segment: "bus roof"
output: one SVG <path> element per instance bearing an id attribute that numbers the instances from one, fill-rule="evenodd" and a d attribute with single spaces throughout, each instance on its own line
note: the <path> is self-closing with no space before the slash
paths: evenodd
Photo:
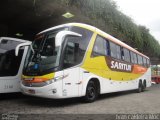
<path id="1" fill-rule="evenodd" d="M 125 43 L 112 36 L 97 28 L 93 26 L 82 23 L 66 23 L 68 24 L 57 25 L 59 26 L 52 27 L 43 31 L 37 34 L 39 34 L 44 33 L 55 29 L 63 27 L 76 26 L 87 29 L 91 31 L 95 32 L 100 35 L 107 39 L 108 40 L 113 42 L 125 48 L 129 49 L 129 50 L 138 54 L 149 59 L 150 58 L 145 55 L 139 52 L 135 49 L 131 47 Z"/>

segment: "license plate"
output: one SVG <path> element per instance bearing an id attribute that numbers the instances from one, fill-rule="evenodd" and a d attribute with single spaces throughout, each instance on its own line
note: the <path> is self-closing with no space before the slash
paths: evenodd
<path id="1" fill-rule="evenodd" d="M 35 94 L 35 90 L 31 89 L 30 90 L 29 88 L 28 93 L 32 94 Z"/>

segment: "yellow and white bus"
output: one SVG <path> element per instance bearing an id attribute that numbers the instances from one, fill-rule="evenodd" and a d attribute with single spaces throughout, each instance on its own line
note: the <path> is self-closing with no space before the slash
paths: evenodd
<path id="1" fill-rule="evenodd" d="M 138 92 L 142 92 L 145 88 L 151 86 L 151 75 L 150 62 L 149 58 L 126 44 L 106 33 L 92 26 L 80 23 L 69 23 L 53 27 L 43 31 L 36 35 L 35 39 L 32 44 L 28 53 L 26 59 L 24 66 L 21 85 L 22 91 L 24 94 L 42 97 L 59 99 L 60 98 L 82 97 L 88 102 L 93 102 L 98 96 L 100 94 L 115 92 L 121 91 L 132 90 L 136 89 Z"/>

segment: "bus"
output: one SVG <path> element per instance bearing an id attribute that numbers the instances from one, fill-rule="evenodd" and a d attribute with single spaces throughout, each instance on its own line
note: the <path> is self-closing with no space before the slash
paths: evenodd
<path id="1" fill-rule="evenodd" d="M 30 44 L 32 43 L 28 41 L 15 38 L 5 37 L 0 37 L 0 94 L 3 93 L 7 93 L 20 92 L 20 83 L 22 71 L 23 66 L 26 54 L 27 54 L 28 46 L 23 47 L 20 49 L 19 50 L 19 54 L 17 57 L 15 54 L 15 50 L 17 46 L 18 45 L 22 44 L 22 45 L 26 44 Z"/>
<path id="2" fill-rule="evenodd" d="M 159 84 L 160 82 L 160 66 L 158 65 L 151 65 L 151 70 L 152 72 L 151 76 L 152 84 Z"/>
<path id="3" fill-rule="evenodd" d="M 151 76 L 152 84 L 156 83 L 154 84 L 159 84 L 160 82 L 160 76 L 158 75 L 153 75 Z"/>
<path id="4" fill-rule="evenodd" d="M 116 92 L 130 90 L 137 90 L 137 92 L 141 92 L 145 90 L 145 88 L 151 86 L 151 74 L 150 61 L 148 57 L 134 49 L 128 45 L 124 43 L 110 35 L 93 26 L 81 23 L 69 23 L 50 28 L 43 31 L 37 34 L 27 54 L 24 66 L 21 84 L 21 88 L 23 93 L 27 95 L 49 98 L 58 99 L 64 98 L 79 97 L 83 98 L 87 102 L 91 102 L 95 101 L 98 95 L 106 93 Z"/>

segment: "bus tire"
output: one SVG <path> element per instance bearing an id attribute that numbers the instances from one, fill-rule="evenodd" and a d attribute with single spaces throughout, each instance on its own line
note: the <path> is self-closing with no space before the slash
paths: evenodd
<path id="1" fill-rule="evenodd" d="M 143 91 L 143 85 L 141 80 L 140 79 L 138 86 L 137 92 L 139 93 Z"/>
<path id="2" fill-rule="evenodd" d="M 89 80 L 86 90 L 86 95 L 84 97 L 84 101 L 89 103 L 94 102 L 97 98 L 98 95 L 96 87 L 95 82 L 91 80 L 90 82 Z"/>
<path id="3" fill-rule="evenodd" d="M 146 80 L 144 80 L 143 83 L 143 87 L 142 91 L 145 91 L 146 87 Z"/>

